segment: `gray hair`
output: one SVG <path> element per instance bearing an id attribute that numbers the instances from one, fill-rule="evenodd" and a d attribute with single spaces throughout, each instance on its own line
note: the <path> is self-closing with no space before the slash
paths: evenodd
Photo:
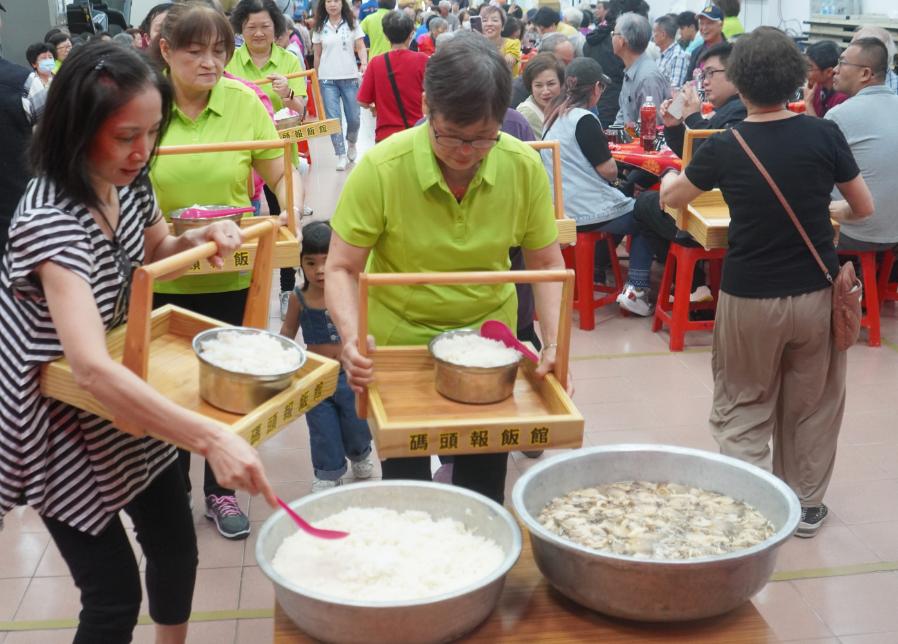
<path id="1" fill-rule="evenodd" d="M 671 39 L 675 39 L 678 27 L 674 18 L 669 15 L 662 15 L 653 22 Z"/>
<path id="2" fill-rule="evenodd" d="M 548 35 L 542 39 L 538 47 L 538 53 L 554 53 L 555 51 L 562 42 L 571 42 L 566 35 L 557 32 L 555 32 Z"/>
<path id="3" fill-rule="evenodd" d="M 133 39 L 131 35 L 125 32 L 121 32 L 112 36 L 112 41 L 117 44 L 131 48 L 133 48 Z"/>
<path id="4" fill-rule="evenodd" d="M 455 32 L 445 31 L 437 36 L 434 44 L 435 46 L 435 50 L 439 50 L 443 46 L 450 40 L 455 36 Z"/>
<path id="5" fill-rule="evenodd" d="M 441 9 L 445 8 L 446 9 L 450 9 L 451 11 L 451 2 L 448 0 L 441 0 L 438 4 L 439 8 Z"/>
<path id="6" fill-rule="evenodd" d="M 896 45 L 890 33 L 885 29 L 881 27 L 873 25 L 866 25 L 858 28 L 855 32 L 852 38 L 852 42 L 859 39 L 869 37 L 875 38 L 881 41 L 886 47 L 890 66 L 896 54 Z"/>
<path id="7" fill-rule="evenodd" d="M 438 16 L 431 19 L 428 25 L 428 31 L 432 33 L 441 27 L 448 30 L 448 21 L 443 18 Z"/>
<path id="8" fill-rule="evenodd" d="M 647 18 L 641 15 L 631 12 L 623 13 L 617 20 L 616 25 L 616 30 L 624 39 L 629 49 L 637 54 L 642 54 L 646 50 L 652 34 L 650 24 Z"/>
<path id="9" fill-rule="evenodd" d="M 569 7 L 564 10 L 563 15 L 564 22 L 572 26 L 577 29 L 580 29 L 583 19 L 583 13 L 581 10 L 574 7 Z"/>

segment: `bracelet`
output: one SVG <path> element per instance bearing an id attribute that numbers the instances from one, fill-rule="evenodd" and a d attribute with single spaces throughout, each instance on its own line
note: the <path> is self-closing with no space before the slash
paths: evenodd
<path id="1" fill-rule="evenodd" d="M 294 98 L 295 94 L 293 89 L 291 87 L 289 95 L 286 98 L 286 100 L 291 100 Z"/>
<path id="2" fill-rule="evenodd" d="M 547 350 L 547 349 L 551 349 L 553 348 L 557 349 L 558 345 L 557 343 L 551 343 L 544 345 L 541 350 L 541 353 Z"/>

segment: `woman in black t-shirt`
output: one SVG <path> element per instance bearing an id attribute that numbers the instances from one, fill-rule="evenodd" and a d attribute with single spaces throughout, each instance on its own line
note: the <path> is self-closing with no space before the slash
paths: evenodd
<path id="1" fill-rule="evenodd" d="M 719 187 L 730 209 L 729 244 L 715 324 L 712 363 L 716 388 L 710 422 L 721 452 L 770 469 L 795 491 L 803 508 L 797 536 L 813 537 L 828 513 L 822 500 L 834 466 L 837 438 L 844 410 L 846 356 L 835 348 L 831 332 L 831 286 L 774 193 L 740 145 L 730 129 L 706 140 L 683 175 L 664 177 L 661 190 L 661 202 L 676 207 L 684 206 L 704 191 Z M 804 81 L 805 64 L 793 41 L 776 28 L 763 27 L 738 39 L 725 71 L 739 91 L 749 117 L 733 128 L 739 132 L 776 182 L 832 275 L 839 269 L 830 217 L 856 219 L 872 215 L 874 203 L 843 135 L 834 123 L 788 112 L 784 103 Z M 850 204 L 850 213 L 830 212 L 830 195 L 835 184 Z"/>

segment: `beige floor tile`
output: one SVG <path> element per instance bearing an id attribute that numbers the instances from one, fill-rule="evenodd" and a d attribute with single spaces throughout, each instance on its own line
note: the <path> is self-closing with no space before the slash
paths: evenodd
<path id="1" fill-rule="evenodd" d="M 253 566 L 243 567 L 243 576 L 240 590 L 239 609 L 265 609 L 274 607 L 274 589 L 272 583 L 257 566 Z"/>
<path id="2" fill-rule="evenodd" d="M 237 631 L 235 644 L 259 644 L 272 641 L 273 637 L 274 622 L 273 619 L 254 619 L 250 620 L 239 620 L 237 624 Z"/>
<path id="3" fill-rule="evenodd" d="M 2 642 L 2 644 L 60 644 L 66 642 L 71 642 L 76 632 L 76 629 L 58 629 L 54 630 L 42 630 L 10 632 Z"/>
<path id="4" fill-rule="evenodd" d="M 0 579 L 0 620 L 5 621 L 12 620 L 22 601 L 26 593 L 30 582 L 30 578 L 9 578 L 7 579 Z"/>
<path id="5" fill-rule="evenodd" d="M 264 522 L 265 521 L 260 521 L 256 522 L 251 522 L 251 532 L 245 543 L 243 566 L 258 566 L 255 555 L 255 550 L 260 530 Z"/>
<path id="6" fill-rule="evenodd" d="M 0 578 L 23 577 L 28 577 L 34 574 L 50 540 L 49 534 L 45 532 L 7 532 L 4 530 L 0 532 L 0 572 Z"/>
<path id="7" fill-rule="evenodd" d="M 17 534 L 27 532 L 36 532 L 47 533 L 47 530 L 39 516 L 33 509 L 28 506 L 17 506 L 4 516 L 3 534 Z"/>
<path id="8" fill-rule="evenodd" d="M 836 636 L 891 631 L 898 630 L 898 613 L 895 609 L 898 592 L 898 573 L 875 573 L 851 576 L 791 581 L 805 600 Z"/>
<path id="9" fill-rule="evenodd" d="M 309 449 L 309 443 L 308 431 L 305 419 L 302 418 L 285 427 L 279 432 L 264 442 L 259 448 L 261 453 L 274 449 L 290 448 L 301 449 Z"/>
<path id="10" fill-rule="evenodd" d="M 871 411 L 846 409 L 840 433 L 840 444 L 893 444 L 896 438 L 894 410 L 877 410 Z"/>
<path id="11" fill-rule="evenodd" d="M 801 640 L 805 641 L 834 635 L 789 582 L 774 582 L 768 584 L 760 593 L 753 598 L 752 602 L 777 637 L 783 640 Z"/>
<path id="12" fill-rule="evenodd" d="M 284 482 L 313 481 L 313 472 L 310 451 L 303 449 L 282 449 L 267 451 L 261 454 L 263 464 L 270 482 L 275 483 Z"/>
<path id="13" fill-rule="evenodd" d="M 776 567 L 776 571 L 788 571 L 826 568 L 873 562 L 879 559 L 875 553 L 863 543 L 864 542 L 847 527 L 841 526 L 824 526 L 813 539 L 805 539 L 793 538 L 785 542 L 779 550 Z"/>
<path id="14" fill-rule="evenodd" d="M 898 444 L 887 445 L 881 444 L 843 444 L 839 446 L 832 480 L 839 483 L 844 483 L 874 480 L 888 478 L 898 478 L 898 463 L 889 468 L 885 467 L 890 457 L 898 458 Z"/>
<path id="15" fill-rule="evenodd" d="M 898 631 L 892 631 L 890 632 L 876 633 L 848 636 L 842 636 L 840 640 L 842 644 L 894 644 L 898 643 Z"/>
<path id="16" fill-rule="evenodd" d="M 31 582 L 15 615 L 17 621 L 76 618 L 80 610 L 80 595 L 70 576 L 59 577 L 34 577 Z"/>
<path id="17" fill-rule="evenodd" d="M 198 569 L 192 610 L 196 612 L 237 609 L 240 593 L 241 567 L 234 567 L 226 568 Z"/>
<path id="18" fill-rule="evenodd" d="M 834 509 L 845 523 L 849 525 L 864 523 L 880 522 L 887 514 L 887 509 L 893 507 L 895 500 L 898 496 L 898 479 L 885 479 L 883 480 L 842 483 L 836 481 L 831 484 L 826 496 L 826 503 Z"/>
<path id="19" fill-rule="evenodd" d="M 189 623 L 187 640 L 188 644 L 231 644 L 234 640 L 236 632 L 236 620 L 227 621 L 193 622 Z M 135 629 L 132 644 L 155 644 L 155 625 L 150 624 L 146 625 L 138 625 Z"/>
<path id="20" fill-rule="evenodd" d="M 197 525 L 197 543 L 199 555 L 199 568 L 216 568 L 237 567 L 242 565 L 244 549 L 246 540 L 232 540 L 226 539 L 221 536 L 212 522 L 206 520 L 203 524 Z"/>
<path id="21" fill-rule="evenodd" d="M 859 524 L 850 526 L 852 532 L 883 561 L 898 561 L 898 521 L 888 521 L 890 522 Z"/>

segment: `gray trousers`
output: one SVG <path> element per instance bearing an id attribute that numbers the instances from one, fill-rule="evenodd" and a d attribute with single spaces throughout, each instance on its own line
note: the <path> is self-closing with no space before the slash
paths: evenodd
<path id="1" fill-rule="evenodd" d="M 712 368 L 715 386 L 710 426 L 722 453 L 748 462 L 773 472 L 793 489 L 804 508 L 820 505 L 832 474 L 845 402 L 846 352 L 836 351 L 831 334 L 831 291 L 829 288 L 798 296 L 761 299 L 736 297 L 720 292 L 713 338 Z"/>

